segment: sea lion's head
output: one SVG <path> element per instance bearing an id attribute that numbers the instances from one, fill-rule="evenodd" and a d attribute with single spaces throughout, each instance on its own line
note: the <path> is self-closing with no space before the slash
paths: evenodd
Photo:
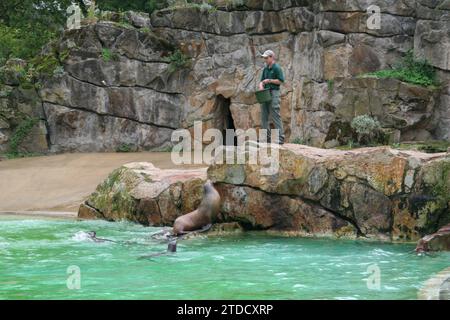
<path id="1" fill-rule="evenodd" d="M 96 232 L 94 231 L 90 231 L 86 233 L 92 238 L 95 238 L 96 236 Z"/>

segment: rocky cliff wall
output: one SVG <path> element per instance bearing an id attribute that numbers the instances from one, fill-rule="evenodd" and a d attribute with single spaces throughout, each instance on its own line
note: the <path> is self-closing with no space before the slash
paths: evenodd
<path id="1" fill-rule="evenodd" d="M 81 30 L 66 31 L 63 36 L 53 47 L 62 59 L 63 70 L 56 76 L 46 78 L 38 92 L 43 123 L 41 133 L 48 136 L 48 148 L 52 151 L 113 151 L 125 144 L 136 150 L 164 149 L 169 146 L 172 131 L 177 128 L 191 128 L 195 120 L 202 120 L 205 128 L 247 128 L 259 126 L 259 107 L 253 95 L 264 63 L 257 55 L 267 49 L 275 51 L 288 79 L 282 89 L 281 108 L 288 139 L 315 146 L 331 146 L 345 142 L 348 137 L 342 136 L 352 118 L 364 114 L 372 114 L 400 140 L 450 139 L 450 3 L 446 0 L 381 0 L 376 3 L 381 9 L 381 30 L 367 29 L 367 8 L 372 1 L 357 0 L 339 1 L 274 0 L 256 1 L 249 0 L 244 7 L 223 7 L 220 0 L 216 10 L 203 10 L 196 6 L 172 8 L 153 13 L 151 17 L 136 14 L 116 15 L 83 26 Z M 356 77 L 361 74 L 391 67 L 411 48 L 419 58 L 426 58 L 438 71 L 443 88 L 425 88 L 392 80 Z M 178 48 L 191 62 L 176 69 L 170 59 Z M 13 128 L 0 128 L 4 145 Z M 224 121 L 224 115 L 229 113 L 232 121 Z M 6 99 L 3 104 L 15 108 Z"/>

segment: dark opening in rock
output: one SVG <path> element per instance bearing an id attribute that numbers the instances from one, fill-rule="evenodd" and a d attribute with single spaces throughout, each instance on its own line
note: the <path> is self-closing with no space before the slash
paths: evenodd
<path id="1" fill-rule="evenodd" d="M 222 131 L 223 138 L 223 145 L 236 145 L 237 141 L 235 134 L 235 127 L 234 120 L 230 108 L 231 101 L 221 95 L 217 95 L 214 110 L 214 120 L 213 118 L 214 127 Z M 228 140 L 227 137 L 227 128 L 228 130 Z"/>

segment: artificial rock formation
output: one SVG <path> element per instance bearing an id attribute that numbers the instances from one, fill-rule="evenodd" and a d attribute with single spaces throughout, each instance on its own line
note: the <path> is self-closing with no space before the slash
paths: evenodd
<path id="1" fill-rule="evenodd" d="M 17 152 L 41 153 L 49 150 L 48 139 L 47 120 L 42 109 L 42 102 L 36 90 L 32 87 L 21 86 L 17 78 L 14 74 L 6 74 L 5 81 L 7 85 L 2 85 L 0 80 L 0 153 L 9 151 L 10 142 L 14 139 L 14 132 L 21 126 L 26 126 L 28 121 L 33 121 L 32 125 L 29 130 L 28 134 L 24 136 L 20 144 L 17 144 Z M 11 59 L 4 68 L 8 69 L 12 69 L 26 65 L 25 61 L 17 59 Z"/>
<path id="2" fill-rule="evenodd" d="M 208 168 L 207 177 L 212 180 L 222 199 L 221 210 L 217 222 L 239 222 L 246 230 L 263 230 L 280 231 L 294 235 L 350 237 L 361 236 L 388 240 L 413 241 L 433 232 L 450 221 L 450 158 L 445 153 L 429 154 L 413 151 L 400 151 L 384 147 L 366 148 L 347 151 L 322 149 L 299 145 L 287 144 L 279 148 L 279 169 L 277 173 L 266 176 L 261 174 L 262 164 L 213 164 Z M 97 189 L 81 207 L 79 217 L 98 217 L 111 220 L 127 219 L 149 225 L 171 225 L 177 216 L 192 211 L 199 203 L 202 196 L 201 187 L 206 178 L 205 169 L 185 170 L 159 170 L 148 164 L 139 163 L 127 165 L 115 171 Z"/>
<path id="3" fill-rule="evenodd" d="M 263 63 L 258 54 L 269 48 L 275 51 L 286 75 L 286 82 L 281 93 L 281 111 L 288 139 L 315 146 L 332 146 L 345 143 L 353 136 L 348 130 L 351 119 L 357 115 L 370 114 L 378 118 L 384 128 L 392 134 L 393 141 L 406 140 L 450 139 L 450 65 L 448 53 L 450 44 L 450 10 L 447 0 L 376 1 L 381 10 L 381 29 L 368 29 L 366 9 L 372 2 L 363 0 L 335 1 L 328 0 L 244 1 L 244 6 L 233 7 L 227 2 L 217 0 L 217 10 L 202 9 L 198 6 L 184 6 L 154 12 L 151 16 L 133 13 L 114 15 L 83 26 L 81 30 L 66 31 L 53 48 L 61 60 L 62 72 L 46 78 L 38 92 L 40 100 L 37 107 L 48 136 L 50 151 L 113 151 L 127 144 L 134 150 L 154 150 L 168 148 L 172 131 L 178 128 L 192 128 L 194 121 L 202 120 L 204 128 L 250 128 L 259 126 L 259 107 L 253 94 L 260 76 Z M 391 67 L 411 48 L 419 58 L 427 58 L 436 69 L 443 84 L 441 88 L 425 88 L 392 80 L 357 77 L 362 74 Z M 6 143 L 16 125 L 0 114 L 0 142 Z M 190 60 L 176 69 L 170 59 L 178 49 Z M 13 107 L 13 102 L 0 97 L 0 103 Z"/>

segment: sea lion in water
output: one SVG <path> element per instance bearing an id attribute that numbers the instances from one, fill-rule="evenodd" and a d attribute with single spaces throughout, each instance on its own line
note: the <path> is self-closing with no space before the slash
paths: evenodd
<path id="1" fill-rule="evenodd" d="M 175 221 L 173 227 L 173 235 L 179 235 L 184 234 L 204 228 L 206 226 L 211 224 L 216 217 L 220 207 L 220 196 L 219 194 L 212 184 L 210 180 L 206 180 L 208 181 L 204 185 L 204 195 L 199 207 L 195 210 L 189 213 L 179 217 Z"/>
<path id="2" fill-rule="evenodd" d="M 95 242 L 112 242 L 116 243 L 116 241 L 108 239 L 102 238 L 98 238 L 96 234 L 96 231 L 90 231 L 86 233 L 90 239 L 94 241 Z"/>

